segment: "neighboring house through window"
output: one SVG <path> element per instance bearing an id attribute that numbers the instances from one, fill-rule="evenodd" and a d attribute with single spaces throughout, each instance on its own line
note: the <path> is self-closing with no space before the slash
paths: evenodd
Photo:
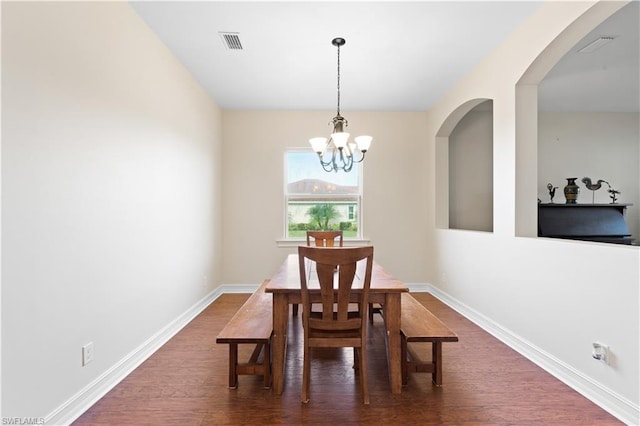
<path id="1" fill-rule="evenodd" d="M 305 238 L 307 230 L 342 230 L 345 238 L 360 238 L 361 232 L 360 216 L 361 194 L 360 164 L 355 165 L 350 172 L 325 172 L 319 162 L 317 154 L 311 150 L 291 149 L 285 153 L 285 198 L 286 206 L 285 239 L 301 239 Z"/>

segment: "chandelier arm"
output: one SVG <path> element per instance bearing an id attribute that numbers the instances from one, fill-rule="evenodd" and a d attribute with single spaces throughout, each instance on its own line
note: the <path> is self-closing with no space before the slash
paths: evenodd
<path id="1" fill-rule="evenodd" d="M 351 171 L 352 168 L 354 163 L 353 158 L 354 157 L 348 157 L 348 161 L 345 162 L 343 169 L 346 173 L 347 172 Z"/>
<path id="2" fill-rule="evenodd" d="M 352 156 L 345 155 L 344 150 L 344 148 L 339 150 L 340 152 L 340 158 L 341 166 L 337 167 L 336 166 L 336 170 L 341 169 L 346 172 L 348 172 L 352 169 L 353 165 L 353 160 Z"/>
<path id="3" fill-rule="evenodd" d="M 329 168 L 327 167 L 331 165 L 331 163 L 326 163 L 326 164 L 321 162 L 322 166 L 324 170 L 324 171 L 329 172 L 334 171 L 333 168 L 329 167 Z"/>
<path id="4" fill-rule="evenodd" d="M 332 164 L 331 160 L 327 161 L 324 161 L 323 159 L 326 152 L 325 150 L 325 152 L 317 154 L 319 158 L 321 164 L 325 170 L 326 170 L 325 166 L 328 166 Z M 328 170 L 326 171 L 331 171 L 332 170 Z"/>
<path id="5" fill-rule="evenodd" d="M 337 162 L 342 160 L 342 158 L 335 158 L 338 157 L 338 153 L 335 151 L 333 151 L 333 156 L 332 154 L 331 158 L 333 162 L 333 171 L 337 173 L 342 167 L 339 167 Z M 340 157 L 342 157 L 342 151 L 338 151 L 340 152 Z"/>
<path id="6" fill-rule="evenodd" d="M 366 153 L 367 152 L 364 152 L 360 151 L 362 155 L 362 157 L 358 160 L 353 160 L 357 163 L 359 163 L 363 161 L 365 157 Z"/>

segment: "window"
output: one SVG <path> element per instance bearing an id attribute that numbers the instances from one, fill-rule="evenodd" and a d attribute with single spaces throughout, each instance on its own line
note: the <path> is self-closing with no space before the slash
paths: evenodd
<path id="1" fill-rule="evenodd" d="M 360 238 L 360 220 L 361 192 L 360 165 L 355 165 L 349 173 L 341 172 L 327 172 L 322 169 L 316 153 L 310 150 L 294 149 L 287 151 L 285 155 L 285 192 L 286 206 L 285 239 L 300 239 L 305 237 L 307 230 L 342 230 L 345 238 Z"/>

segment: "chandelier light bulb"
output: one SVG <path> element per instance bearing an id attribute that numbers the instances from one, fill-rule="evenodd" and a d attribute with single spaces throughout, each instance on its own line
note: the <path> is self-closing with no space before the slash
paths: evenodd
<path id="1" fill-rule="evenodd" d="M 338 149 L 344 148 L 346 145 L 350 134 L 345 132 L 339 132 L 337 133 L 332 133 L 331 137 L 335 145 Z"/>
<path id="2" fill-rule="evenodd" d="M 346 147 L 346 151 L 347 153 L 346 155 L 350 157 L 351 156 L 355 153 L 357 147 L 356 143 L 352 142 L 349 142 Z"/>
<path id="3" fill-rule="evenodd" d="M 325 149 L 327 145 L 327 138 L 323 137 L 315 137 L 309 140 L 309 141 L 314 151 L 319 154 L 322 154 Z"/>
<path id="4" fill-rule="evenodd" d="M 357 145 L 359 150 L 364 153 L 368 150 L 371 144 L 373 138 L 370 136 L 366 135 L 362 135 L 355 138 L 355 141 Z"/>

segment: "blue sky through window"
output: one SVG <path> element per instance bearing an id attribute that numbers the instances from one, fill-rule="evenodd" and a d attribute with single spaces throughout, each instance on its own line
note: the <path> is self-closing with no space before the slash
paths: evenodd
<path id="1" fill-rule="evenodd" d="M 347 173 L 343 171 L 336 172 L 326 172 L 320 164 L 317 154 L 312 151 L 290 151 L 286 153 L 287 175 L 287 183 L 296 182 L 305 179 L 317 179 L 343 186 L 358 186 L 359 168 L 357 164 L 353 166 L 353 169 Z"/>

